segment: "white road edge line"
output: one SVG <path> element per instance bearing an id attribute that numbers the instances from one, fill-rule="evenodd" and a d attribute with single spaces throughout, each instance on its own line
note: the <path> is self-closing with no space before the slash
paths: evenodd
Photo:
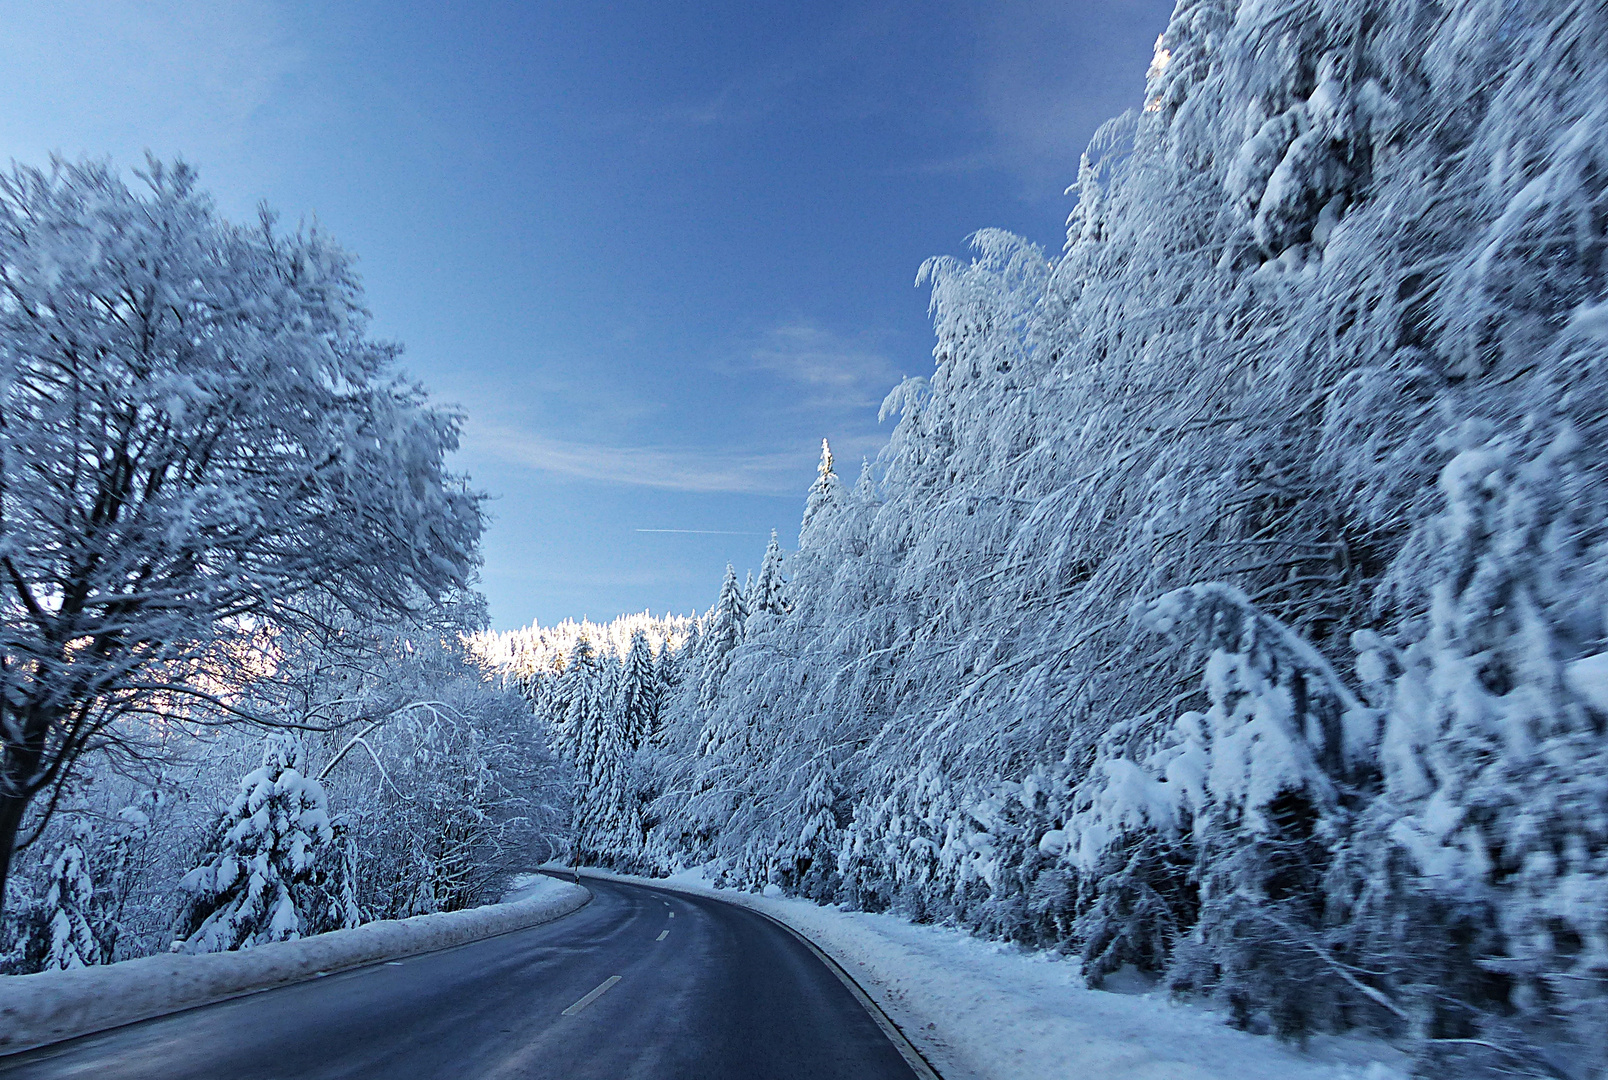
<path id="1" fill-rule="evenodd" d="M 745 908 L 774 924 L 800 942 L 832 972 L 879 1026 L 920 1080 L 943 1080 L 934 1067 L 901 1029 L 840 964 L 803 933 L 779 918 L 757 908 L 734 904 Z M 718 902 L 733 903 L 714 898 Z"/>
<path id="2" fill-rule="evenodd" d="M 571 1006 L 562 1011 L 561 1015 L 568 1016 L 575 1015 L 592 1003 L 615 984 L 621 980 L 621 976 L 615 975 L 610 977 Z"/>
<path id="3" fill-rule="evenodd" d="M 943 1080 L 939 1073 L 903 1031 L 840 964 L 803 933 L 775 916 L 754 907 L 702 893 L 690 892 L 681 895 L 703 898 L 748 910 L 772 923 L 799 941 L 827 967 L 851 993 L 883 1031 L 920 1080 Z M 675 890 L 673 885 L 652 885 L 622 877 L 621 883 L 643 887 Z M 597 880 L 610 880 L 605 871 Z"/>
<path id="4" fill-rule="evenodd" d="M 665 929 L 657 936 L 656 941 L 663 941 L 667 937 L 668 933 L 668 929 Z"/>

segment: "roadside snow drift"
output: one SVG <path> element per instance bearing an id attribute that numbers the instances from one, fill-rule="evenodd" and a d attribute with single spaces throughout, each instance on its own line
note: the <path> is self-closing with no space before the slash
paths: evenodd
<path id="1" fill-rule="evenodd" d="M 193 955 L 157 955 L 101 966 L 0 978 L 0 1054 L 12 1053 L 344 969 L 445 948 L 537 925 L 577 910 L 592 898 L 583 886 L 542 878 L 516 891 L 521 900 L 466 910 L 375 922 L 294 941 L 265 944 L 244 951 Z"/>
<path id="2" fill-rule="evenodd" d="M 946 1080 L 1276 1080 L 1405 1080 L 1406 1059 L 1388 1045 L 1362 1037 L 1313 1036 L 1305 1048 L 1232 1029 L 1210 1009 L 1171 1002 L 1164 993 L 1112 992 L 1085 989 L 1076 963 L 1049 953 L 985 941 L 956 929 L 913 924 L 895 915 L 845 911 L 797 899 L 712 888 L 697 869 L 663 879 L 640 878 L 588 869 L 582 875 L 626 881 L 713 897 L 761 911 L 794 928 L 836 960 L 898 1026 Z"/>

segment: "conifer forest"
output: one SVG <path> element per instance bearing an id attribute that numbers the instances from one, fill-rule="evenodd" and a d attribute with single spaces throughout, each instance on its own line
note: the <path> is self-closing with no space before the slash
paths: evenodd
<path id="1" fill-rule="evenodd" d="M 0 867 L 0 969 L 7 977 L 157 954 L 225 951 L 496 901 L 511 875 L 551 862 L 655 878 L 698 870 L 722 888 L 884 913 L 1068 958 L 1089 988 L 1132 971 L 1254 1033 L 1295 1042 L 1347 1032 L 1399 1047 L 1415 1076 L 1608 1077 L 1608 10 L 1598 0 L 1180 0 L 1156 44 L 1141 103 L 1100 127 L 1072 178 L 1064 246 L 1050 250 L 996 228 L 973 232 L 969 258 L 933 257 L 918 269 L 935 332 L 930 370 L 886 389 L 886 445 L 851 464 L 825 443 L 797 525 L 709 584 L 707 611 L 490 632 L 476 579 L 485 500 L 447 464 L 464 419 L 397 375 L 395 348 L 369 337 L 362 288 L 344 251 L 315 228 L 225 221 L 185 166 L 151 161 L 135 180 L 97 163 L 16 166 L 0 180 Z"/>

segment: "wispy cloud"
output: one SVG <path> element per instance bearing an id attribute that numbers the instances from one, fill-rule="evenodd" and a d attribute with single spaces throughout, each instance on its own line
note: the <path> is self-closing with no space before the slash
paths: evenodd
<path id="1" fill-rule="evenodd" d="M 305 62 L 305 53 L 294 44 L 280 6 L 270 0 L 97 0 L 0 0 L 6 30 L 0 41 L 0 127 L 0 151 L 35 157 L 41 143 L 70 153 L 114 151 L 126 158 L 130 138 L 165 155 L 182 146 L 193 153 L 250 138 L 247 122 L 282 90 L 286 78 Z"/>
<path id="2" fill-rule="evenodd" d="M 751 347 L 744 368 L 767 373 L 806 390 L 797 403 L 814 409 L 874 406 L 899 377 L 889 358 L 867 342 L 843 336 L 808 322 L 796 321 L 772 329 Z"/>
<path id="3" fill-rule="evenodd" d="M 465 450 L 492 456 L 510 464 L 578 479 L 691 492 L 779 495 L 795 493 L 808 483 L 808 468 L 814 457 L 813 448 L 803 446 L 791 451 L 759 453 L 714 449 L 615 446 L 563 440 L 512 428 L 472 423 L 465 435 Z"/>
<path id="4" fill-rule="evenodd" d="M 826 109 L 836 118 L 861 117 L 883 111 L 885 105 L 851 90 L 855 80 L 843 73 L 863 65 L 867 51 L 884 47 L 899 26 L 899 4 L 878 1 L 837 13 L 830 25 L 804 35 L 779 34 L 759 56 L 743 57 L 740 65 L 714 92 L 678 101 L 635 119 L 647 122 L 652 129 L 669 128 L 673 130 L 747 127 L 769 121 L 808 95 L 813 109 Z M 820 84 L 826 84 L 831 92 L 821 93 Z"/>
<path id="5" fill-rule="evenodd" d="M 764 532 L 692 529 L 656 528 L 638 528 L 633 530 L 636 533 L 655 534 L 714 535 L 723 536 L 765 536 Z"/>

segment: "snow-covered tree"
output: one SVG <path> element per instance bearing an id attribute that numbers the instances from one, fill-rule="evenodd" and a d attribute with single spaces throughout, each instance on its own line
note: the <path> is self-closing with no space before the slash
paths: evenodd
<path id="1" fill-rule="evenodd" d="M 93 926 L 94 885 L 89 869 L 85 850 L 91 843 L 93 832 L 86 823 L 79 822 L 74 825 L 72 836 L 61 844 L 52 861 L 48 888 L 44 898 L 43 914 L 49 937 L 44 960 L 45 969 L 70 969 L 101 963 L 106 957 Z"/>
<path id="2" fill-rule="evenodd" d="M 635 751 L 657 730 L 661 700 L 661 685 L 652 650 L 645 633 L 639 631 L 632 637 L 629 649 L 621 663 L 621 670 L 615 696 L 615 708 L 623 744 L 627 751 Z"/>
<path id="3" fill-rule="evenodd" d="M 818 519 L 831 517 L 833 510 L 844 503 L 846 493 L 834 469 L 834 458 L 827 440 L 823 438 L 816 480 L 809 489 L 801 528 L 800 545 L 804 546 L 806 536 Z"/>
<path id="4" fill-rule="evenodd" d="M 730 654 L 742 641 L 747 610 L 733 567 L 728 563 L 716 605 L 705 621 L 706 626 L 700 640 L 700 699 L 707 704 L 714 701 L 728 666 Z"/>
<path id="5" fill-rule="evenodd" d="M 183 950 L 190 952 L 231 951 L 273 941 L 294 940 L 303 935 L 300 888 L 310 882 L 321 848 L 333 839 L 324 792 L 320 782 L 305 774 L 304 749 L 296 735 L 274 732 L 266 738 L 261 765 L 240 780 L 239 792 L 221 816 L 197 866 L 179 883 L 189 897 L 177 927 Z"/>
<path id="6" fill-rule="evenodd" d="M 95 933 L 108 960 L 119 959 L 118 952 L 125 933 L 124 921 L 132 900 L 141 887 L 143 876 L 150 871 L 153 858 L 153 815 L 160 813 L 165 803 L 164 793 L 158 786 L 139 791 L 136 800 L 119 808 L 101 848 L 93 906 Z"/>
<path id="7" fill-rule="evenodd" d="M 161 726 L 142 722 L 152 713 L 178 714 L 241 680 L 242 659 L 266 629 L 301 622 L 320 603 L 368 615 L 403 615 L 468 583 L 482 522 L 479 498 L 443 466 L 457 439 L 459 417 L 431 406 L 422 390 L 397 374 L 396 347 L 368 340 L 362 294 L 349 257 L 316 229 L 284 234 L 267 213 L 251 228 L 221 220 L 188 167 L 152 161 L 136 194 L 107 165 L 54 163 L 47 171 L 17 166 L 0 180 L 0 376 L 6 422 L 0 429 L 0 540 L 9 568 L 0 622 L 0 894 L 24 815 L 37 794 L 66 784 L 81 754 L 103 744 L 142 739 Z"/>
<path id="8" fill-rule="evenodd" d="M 786 582 L 783 576 L 783 557 L 774 529 L 767 546 L 753 592 L 753 598 L 749 604 L 750 615 L 784 616 L 790 607 L 786 595 Z"/>

